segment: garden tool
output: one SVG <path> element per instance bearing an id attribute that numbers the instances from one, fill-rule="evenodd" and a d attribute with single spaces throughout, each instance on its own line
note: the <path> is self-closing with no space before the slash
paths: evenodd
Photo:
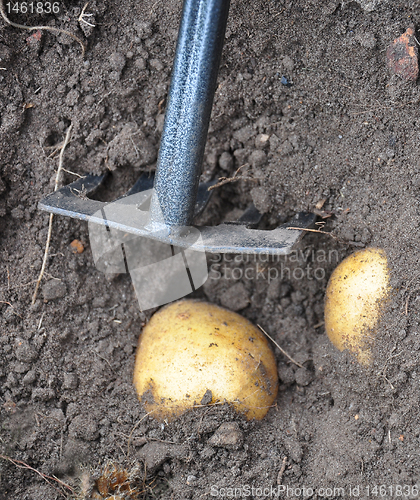
<path id="1" fill-rule="evenodd" d="M 96 239 L 105 248 L 112 232 L 117 243 L 132 241 L 135 236 L 150 239 L 170 246 L 172 257 L 191 252 L 267 254 L 278 255 L 290 253 L 294 246 L 304 234 L 303 230 L 314 224 L 315 215 L 310 213 L 299 213 L 288 223 L 271 230 L 261 230 L 257 228 L 262 216 L 253 205 L 247 209 L 239 220 L 214 226 L 194 227 L 194 220 L 205 208 L 213 191 L 208 189 L 216 182 L 199 183 L 209 122 L 216 84 L 229 8 L 229 0 L 185 0 L 179 32 L 163 131 L 154 179 L 143 174 L 129 192 L 114 202 L 106 203 L 89 198 L 104 181 L 105 176 L 87 175 L 71 184 L 59 189 L 42 200 L 39 205 L 42 210 L 83 220 L 89 221 L 89 228 L 99 224 L 106 233 L 96 234 Z M 120 269 L 124 260 L 127 269 L 127 254 L 116 263 L 108 259 L 109 268 Z"/>

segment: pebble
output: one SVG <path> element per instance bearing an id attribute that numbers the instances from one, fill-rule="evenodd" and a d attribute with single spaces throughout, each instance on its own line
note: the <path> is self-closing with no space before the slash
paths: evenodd
<path id="1" fill-rule="evenodd" d="M 262 166 L 266 164 L 267 160 L 267 156 L 265 152 L 261 150 L 255 150 L 251 153 L 250 158 L 250 162 L 253 168 L 257 168 Z"/>
<path id="2" fill-rule="evenodd" d="M 237 139 L 240 142 L 244 144 L 254 135 L 254 131 L 252 127 L 253 126 L 246 126 L 238 130 L 233 133 L 233 138 Z"/>
<path id="3" fill-rule="evenodd" d="M 225 422 L 220 426 L 209 440 L 207 444 L 211 446 L 229 448 L 235 448 L 239 447 L 242 443 L 243 439 L 243 435 L 240 429 L 238 424 L 235 422 Z"/>
<path id="4" fill-rule="evenodd" d="M 269 143 L 270 136 L 267 134 L 258 134 L 255 140 L 255 145 L 257 149 L 262 149 L 266 147 Z"/>
<path id="5" fill-rule="evenodd" d="M 146 67 L 146 62 L 144 58 L 142 57 L 137 57 L 134 62 L 134 66 L 139 70 L 144 70 Z"/>
<path id="6" fill-rule="evenodd" d="M 416 42 L 413 28 L 408 28 L 405 33 L 391 43 L 387 49 L 386 54 L 387 66 L 391 72 L 400 76 L 404 79 L 415 82 L 417 80 L 419 71 L 418 62 L 418 48 Z"/>
<path id="7" fill-rule="evenodd" d="M 151 441 L 144 445 L 137 454 L 137 457 L 144 462 L 148 472 L 151 473 L 155 471 L 169 458 L 179 458 L 184 457 L 188 454 L 188 450 L 181 445 L 172 445 L 161 442 Z"/>
<path id="8" fill-rule="evenodd" d="M 233 158 L 231 154 L 225 151 L 221 155 L 219 159 L 219 165 L 223 170 L 228 171 L 233 167 L 233 162 L 234 164 Z"/>
<path id="9" fill-rule="evenodd" d="M 207 405 L 211 403 L 212 399 L 212 391 L 208 389 L 207 389 L 203 397 L 200 402 L 201 405 Z"/>
<path id="10" fill-rule="evenodd" d="M 282 76 L 280 81 L 283 86 L 290 87 L 294 84 L 284 76 Z"/>
<path id="11" fill-rule="evenodd" d="M 71 250 L 72 248 L 73 253 L 78 254 L 79 254 L 83 253 L 84 249 L 84 246 L 80 240 L 74 239 L 70 244 Z"/>
<path id="12" fill-rule="evenodd" d="M 33 370 L 29 370 L 23 378 L 22 382 L 24 386 L 25 385 L 29 386 L 31 385 L 35 382 L 36 378 L 36 372 Z"/>

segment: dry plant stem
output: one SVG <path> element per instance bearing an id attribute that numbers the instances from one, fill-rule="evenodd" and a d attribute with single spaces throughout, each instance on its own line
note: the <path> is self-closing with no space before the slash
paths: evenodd
<path id="1" fill-rule="evenodd" d="M 261 326 L 257 324 L 258 328 L 269 338 L 282 353 L 283 354 L 293 363 L 299 367 L 302 368 L 304 368 L 302 364 L 299 363 L 295 360 L 283 349 L 280 346 Z"/>
<path id="2" fill-rule="evenodd" d="M 73 489 L 68 485 L 60 480 L 52 476 L 49 476 L 41 472 L 22 461 L 13 459 L 5 455 L 0 455 L 0 458 L 10 462 L 19 468 L 26 469 L 30 470 L 34 472 L 44 479 L 47 483 L 57 491 L 58 491 L 63 498 L 69 498 L 64 493 L 53 485 L 50 481 L 54 481 L 56 482 L 66 489 L 67 489 L 73 494 L 75 493 Z"/>
<path id="3" fill-rule="evenodd" d="M 282 463 L 282 465 L 279 471 L 277 479 L 277 484 L 280 485 L 282 484 L 282 478 L 286 467 L 287 461 L 287 457 L 284 457 Z"/>
<path id="4" fill-rule="evenodd" d="M 53 214 L 50 214 L 49 222 L 49 226 L 47 238 L 42 266 L 36 285 L 34 293 L 32 299 L 32 306 L 35 302 L 37 297 L 39 286 L 44 274 L 48 257 L 50 242 L 51 240 L 52 230 Z M 64 151 L 70 139 L 72 126 L 71 124 L 67 131 L 64 143 L 62 148 L 60 152 L 59 160 L 59 164 L 56 176 L 55 182 L 55 186 L 54 191 L 58 190 L 58 185 L 63 164 Z"/>
<path id="5" fill-rule="evenodd" d="M 85 53 L 85 47 L 82 41 L 77 37 L 68 31 L 58 28 L 46 26 L 28 26 L 19 24 L 11 21 L 8 17 L 5 10 L 4 5 L 4 0 L 0 0 L 0 12 L 2 17 L 6 23 L 13 27 L 30 31 L 39 30 L 47 31 L 64 34 L 70 37 L 79 43 L 81 47 L 82 51 L 82 58 Z"/>
<path id="6" fill-rule="evenodd" d="M 224 184 L 236 182 L 240 180 L 245 180 L 256 181 L 256 179 L 247 177 L 238 176 L 238 174 L 242 168 L 249 166 L 249 164 L 244 164 L 238 168 L 234 174 L 232 178 L 223 177 L 219 178 L 219 182 L 216 184 L 208 188 L 208 191 L 210 191 L 224 185 Z"/>

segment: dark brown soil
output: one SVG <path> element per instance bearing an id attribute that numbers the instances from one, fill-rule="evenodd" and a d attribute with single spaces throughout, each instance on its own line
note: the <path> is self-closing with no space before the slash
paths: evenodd
<path id="1" fill-rule="evenodd" d="M 84 1 L 61 0 L 59 15 L 10 15 L 15 21 L 31 25 L 43 23 L 72 31 L 88 43 L 84 59 L 75 41 L 61 34 L 28 32 L 0 23 L 0 453 L 72 485 L 81 498 L 93 498 L 89 492 L 100 467 L 110 462 L 129 468 L 139 489 L 144 478 L 146 497 L 168 499 L 207 498 L 212 496 L 262 498 L 266 487 L 289 486 L 288 497 L 341 498 L 358 486 L 361 497 L 375 496 L 418 498 L 414 485 L 420 483 L 420 379 L 419 252 L 420 193 L 419 86 L 387 71 L 385 49 L 410 26 L 420 26 L 419 1 L 276 0 L 232 3 L 206 153 L 205 178 L 232 176 L 239 166 L 249 163 L 243 174 L 254 179 L 218 187 L 202 223 L 216 223 L 235 216 L 252 201 L 266 214 L 266 224 L 272 226 L 326 199 L 322 209 L 333 212 L 324 228 L 339 237 L 307 234 L 291 258 L 269 261 L 213 261 L 209 281 L 194 295 L 230 307 L 261 326 L 305 368 L 299 370 L 277 351 L 281 387 L 276 405 L 262 422 L 245 422 L 229 408 L 216 406 L 197 410 L 168 425 L 155 422 L 139 405 L 132 383 L 135 349 L 142 326 L 151 314 L 140 312 L 128 274 L 110 278 L 94 268 L 86 223 L 55 216 L 48 265 L 36 304 L 30 302 L 40 272 L 50 217 L 36 208 L 41 198 L 53 190 L 58 160 L 55 150 L 73 123 L 72 139 L 65 153 L 65 170 L 76 173 L 113 171 L 105 195 L 110 200 L 126 190 L 142 171 L 155 167 L 182 2 L 91 0 L 86 10 L 94 28 L 77 22 Z M 381 324 L 371 369 L 361 368 L 348 353 L 338 353 L 327 340 L 322 324 L 324 294 L 329 274 L 346 255 L 369 244 L 386 249 L 395 293 Z M 62 497 L 36 473 L 0 459 L 0 500 L 48 500 Z M 236 422 L 237 445 L 215 446 L 209 440 L 223 422 Z M 74 255 L 70 243 L 76 238 L 84 244 L 84 253 Z M 62 184 L 75 180 L 74 174 L 64 173 Z M 293 85 L 281 84 L 283 76 Z"/>

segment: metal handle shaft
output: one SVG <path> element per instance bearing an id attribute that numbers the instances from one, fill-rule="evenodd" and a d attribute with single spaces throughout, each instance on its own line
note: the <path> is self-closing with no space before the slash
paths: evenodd
<path id="1" fill-rule="evenodd" d="M 229 8 L 230 0 L 185 0 L 179 33 L 162 137 L 161 141 L 154 187 L 156 192 L 151 205 L 151 225 L 156 224 L 170 226 L 188 226 L 192 223 L 208 128 L 216 84 Z"/>

